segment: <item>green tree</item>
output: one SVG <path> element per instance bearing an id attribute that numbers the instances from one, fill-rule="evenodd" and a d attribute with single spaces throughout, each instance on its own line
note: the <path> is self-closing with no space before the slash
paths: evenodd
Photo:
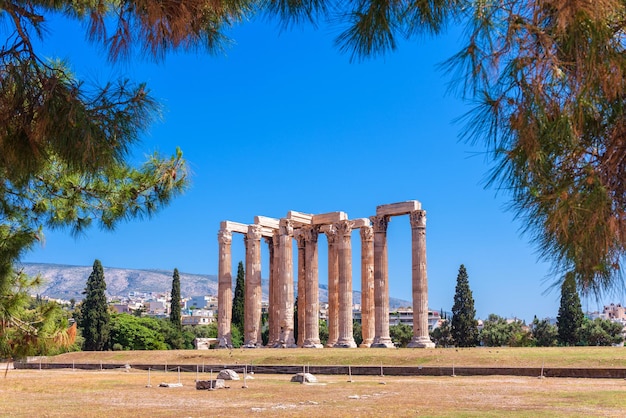
<path id="1" fill-rule="evenodd" d="M 471 290 L 469 286 L 468 276 L 464 265 L 462 264 L 459 269 L 454 299 L 454 303 L 452 309 L 451 334 L 456 346 L 463 347 L 471 347 L 476 346 L 478 339 L 478 323 L 475 317 L 476 313 L 474 306 L 474 301 Z"/>
<path id="2" fill-rule="evenodd" d="M 541 347 L 551 347 L 556 345 L 558 332 L 557 327 L 553 325 L 546 319 L 540 321 L 535 315 L 532 325 L 532 336 L 535 342 L 535 345 Z"/>
<path id="3" fill-rule="evenodd" d="M 324 346 L 328 343 L 329 333 L 328 324 L 326 320 L 320 320 L 319 323 L 319 333 L 320 343 Z"/>
<path id="4" fill-rule="evenodd" d="M 245 275 L 243 263 L 241 260 L 238 264 L 235 289 L 233 299 L 231 324 L 239 329 L 241 335 L 242 333 L 243 335 L 244 327 L 245 284 Z"/>
<path id="5" fill-rule="evenodd" d="M 170 320 L 177 330 L 182 331 L 181 312 L 181 303 L 180 282 L 179 271 L 175 268 L 173 273 L 172 288 L 171 292 L 170 315 Z"/>
<path id="6" fill-rule="evenodd" d="M 579 332 L 582 325 L 584 316 L 579 296 L 576 287 L 575 278 L 573 274 L 567 274 L 566 278 L 561 287 L 561 294 L 560 305 L 557 318 L 558 340 L 561 345 L 572 346 L 579 343 Z"/>
<path id="7" fill-rule="evenodd" d="M 157 319 L 146 317 L 141 318 L 127 314 L 113 314 L 111 317 L 110 346 L 120 350 L 164 350 L 168 348 L 163 334 L 158 331 L 159 325 L 156 323 Z"/>
<path id="8" fill-rule="evenodd" d="M 411 326 L 402 323 L 398 323 L 397 325 L 390 326 L 389 329 L 390 336 L 395 345 L 399 347 L 405 348 L 411 340 L 413 336 L 413 331 Z"/>
<path id="9" fill-rule="evenodd" d="M 623 327 L 620 323 L 614 322 L 608 319 L 597 318 L 592 320 L 585 318 L 579 331 L 579 342 L 581 345 L 596 346 L 608 346 L 620 344 L 624 341 L 622 334 L 623 330 Z"/>
<path id="10" fill-rule="evenodd" d="M 530 346 L 532 341 L 529 332 L 524 331 L 522 322 L 518 320 L 508 320 L 495 314 L 490 314 L 487 320 L 484 321 L 483 328 L 479 336 L 480 340 L 484 346 L 496 347 L 505 346 Z"/>
<path id="11" fill-rule="evenodd" d="M 100 261 L 96 259 L 93 265 L 93 269 L 87 281 L 84 293 L 85 297 L 82 304 L 80 326 L 84 340 L 83 349 L 90 351 L 101 351 L 105 350 L 109 347 L 110 317 L 106 297 L 106 284 L 103 269 Z"/>
<path id="12" fill-rule="evenodd" d="M 362 335 L 362 326 L 360 322 L 355 320 L 353 322 L 353 337 L 355 342 L 358 348 L 361 345 L 363 340 Z"/>
<path id="13" fill-rule="evenodd" d="M 23 344 L 37 345 L 37 340 L 64 342 L 61 333 L 37 330 L 37 339 L 33 334 L 38 327 L 49 328 L 48 316 L 42 315 L 34 328 L 21 326 L 27 319 L 22 317 L 25 286 L 35 284 L 12 272 L 12 265 L 36 243 L 43 240 L 43 228 L 69 228 L 73 234 L 81 233 L 96 220 L 104 229 L 112 229 L 120 221 L 154 214 L 173 197 L 182 192 L 187 183 L 184 163 L 180 150 L 170 159 L 163 159 L 156 154 L 140 167 L 134 167 L 128 162 L 133 147 L 142 132 L 158 114 L 159 109 L 144 85 L 124 80 L 113 81 L 102 87 L 88 85 L 75 78 L 68 64 L 60 60 L 43 58 L 36 49 L 49 32 L 48 17 L 61 14 L 68 18 L 88 23 L 90 38 L 98 42 L 107 42 L 113 59 L 128 52 L 132 46 L 159 44 L 159 48 L 152 48 L 153 53 L 188 45 L 185 40 L 200 40 L 194 34 L 214 32 L 207 26 L 193 28 L 187 24 L 185 34 L 179 30 L 159 31 L 165 25 L 184 18 L 181 9 L 190 10 L 187 5 L 178 4 L 172 8 L 161 9 L 161 16 L 155 20 L 157 8 L 147 17 L 144 7 L 135 8 L 135 4 L 106 1 L 97 4 L 81 1 L 40 2 L 29 0 L 14 0 L 0 4 L 0 14 L 4 17 L 2 31 L 5 36 L 0 52 L 0 190 L 0 287 L 3 293 L 0 304 L 2 335 L 32 335 Z M 136 31 L 113 30 L 111 38 L 104 35 L 108 24 Z M 192 22 L 207 18 L 207 11 L 194 10 Z M 213 14 L 217 23 L 230 12 L 225 10 Z"/>

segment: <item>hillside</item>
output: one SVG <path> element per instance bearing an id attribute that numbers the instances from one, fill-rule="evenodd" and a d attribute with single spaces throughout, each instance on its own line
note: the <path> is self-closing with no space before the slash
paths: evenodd
<path id="1" fill-rule="evenodd" d="M 92 266 L 76 266 L 36 263 L 23 263 L 21 267 L 27 275 L 34 276 L 39 274 L 44 278 L 42 286 L 34 290 L 35 293 L 53 298 L 81 300 L 87 279 L 92 271 Z M 157 270 L 124 269 L 122 268 L 104 267 L 104 271 L 108 296 L 127 296 L 129 292 L 164 292 L 171 291 L 172 271 Z M 180 272 L 182 297 L 188 297 L 200 295 L 217 295 L 217 275 L 192 274 Z M 390 308 L 411 306 L 411 302 L 402 299 L 390 298 Z M 327 285 L 320 285 L 320 299 L 323 303 L 328 300 Z M 268 280 L 262 279 L 263 301 L 268 301 Z M 353 294 L 353 301 L 356 305 L 361 302 L 361 293 L 356 290 Z"/>

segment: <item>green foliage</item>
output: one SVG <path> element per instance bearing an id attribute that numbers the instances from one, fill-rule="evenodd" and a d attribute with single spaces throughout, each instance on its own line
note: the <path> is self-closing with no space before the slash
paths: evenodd
<path id="1" fill-rule="evenodd" d="M 557 318 L 558 340 L 561 345 L 572 346 L 576 345 L 580 342 L 579 331 L 582 325 L 584 316 L 579 296 L 576 287 L 575 279 L 573 274 L 568 273 L 561 287 L 561 297 L 559 310 Z"/>
<path id="2" fill-rule="evenodd" d="M 155 318 L 144 317 L 140 318 L 129 314 L 112 314 L 111 319 L 110 346 L 112 347 L 124 350 L 164 350 L 168 348 L 163 334 L 159 331 L 160 327 Z"/>
<path id="3" fill-rule="evenodd" d="M 320 343 L 324 346 L 327 344 L 329 336 L 329 332 L 328 325 L 327 321 L 323 320 L 319 320 L 319 333 Z"/>
<path id="4" fill-rule="evenodd" d="M 467 118 L 468 123 L 465 133 L 469 139 L 484 142 L 489 148 L 494 165 L 491 183 L 512 193 L 514 211 L 526 221 L 544 259 L 552 261 L 557 272 L 572 274 L 582 292 L 598 292 L 621 284 L 621 264 L 626 253 L 626 166 L 623 159 L 626 143 L 624 132 L 626 85 L 622 69 L 626 67 L 626 56 L 621 38 L 625 25 L 626 3 L 615 0 L 568 3 L 567 8 L 555 3 L 515 0 L 507 2 L 465 2 L 464 15 L 467 19 L 467 45 L 449 61 L 450 69 L 458 74 L 458 85 L 465 96 L 477 104 Z"/>
<path id="5" fill-rule="evenodd" d="M 182 332 L 181 311 L 181 303 L 180 282 L 179 271 L 175 268 L 173 273 L 172 288 L 171 293 L 170 316 L 170 320 L 176 329 Z"/>
<path id="6" fill-rule="evenodd" d="M 532 341 L 530 332 L 524 331 L 522 322 L 518 320 L 509 321 L 495 314 L 490 314 L 488 318 L 484 323 L 479 337 L 481 342 L 485 346 L 495 347 L 506 346 L 532 346 Z"/>
<path id="7" fill-rule="evenodd" d="M 231 324 L 231 340 L 233 348 L 238 348 L 242 346 L 244 341 L 243 340 L 243 332 L 236 326 L 232 326 Z"/>
<path id="8" fill-rule="evenodd" d="M 238 264 L 235 289 L 233 299 L 231 324 L 239 329 L 240 333 L 243 334 L 244 328 L 244 322 L 245 318 L 244 314 L 245 296 L 245 273 L 243 263 L 241 260 Z"/>
<path id="9" fill-rule="evenodd" d="M 622 335 L 623 329 L 622 324 L 607 319 L 597 318 L 592 320 L 585 318 L 579 331 L 580 345 L 597 346 L 606 346 L 617 345 L 625 341 Z"/>
<path id="10" fill-rule="evenodd" d="M 363 340 L 362 335 L 362 328 L 361 323 L 355 320 L 353 322 L 353 337 L 355 342 L 358 348 L 361 345 Z"/>
<path id="11" fill-rule="evenodd" d="M 103 269 L 100 261 L 95 259 L 92 272 L 88 279 L 84 293 L 85 297 L 82 304 L 80 321 L 79 325 L 81 329 L 84 340 L 83 349 L 89 351 L 102 351 L 109 348 L 109 343 L 110 319 L 106 297 L 106 284 Z"/>
<path id="12" fill-rule="evenodd" d="M 449 320 L 443 320 L 439 327 L 434 328 L 430 333 L 431 340 L 435 343 L 437 347 L 447 347 L 454 346 L 454 340 L 452 337 L 451 329 L 451 325 Z"/>
<path id="13" fill-rule="evenodd" d="M 452 338 L 456 346 L 461 347 L 472 347 L 477 345 L 478 339 L 478 323 L 475 317 L 476 313 L 474 306 L 474 301 L 471 290 L 469 286 L 468 276 L 464 265 L 461 265 L 459 269 L 452 310 L 451 331 Z"/>
<path id="14" fill-rule="evenodd" d="M 535 345 L 541 347 L 549 347 L 556 346 L 557 342 L 557 338 L 558 332 L 557 327 L 553 325 L 546 319 L 539 321 L 535 315 L 532 325 L 532 336 L 535 342 Z"/>
<path id="15" fill-rule="evenodd" d="M 395 345 L 402 348 L 406 347 L 411 340 L 413 336 L 413 331 L 411 327 L 406 324 L 401 323 L 389 327 L 390 336 Z"/>

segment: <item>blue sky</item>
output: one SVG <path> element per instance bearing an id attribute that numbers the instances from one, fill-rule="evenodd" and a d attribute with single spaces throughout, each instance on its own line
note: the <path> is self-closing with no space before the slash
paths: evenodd
<path id="1" fill-rule="evenodd" d="M 147 82 L 153 96 L 163 105 L 163 121 L 154 124 L 134 153 L 139 160 L 156 150 L 169 155 L 180 145 L 192 173 L 191 189 L 152 219 L 121 224 L 114 232 L 91 231 L 76 240 L 65 231 L 46 231 L 46 244 L 25 255 L 24 261 L 90 266 L 97 257 L 107 267 L 174 270 L 191 273 L 217 274 L 217 232 L 222 219 L 251 224 L 255 215 L 281 218 L 290 210 L 312 213 L 344 211 L 352 218 L 373 216 L 377 205 L 418 199 L 428 214 L 427 239 L 430 308 L 451 310 L 459 264 L 466 266 L 479 318 L 491 313 L 530 320 L 534 317 L 556 317 L 560 294 L 548 288 L 555 278 L 548 276 L 550 266 L 539 262 L 528 237 L 519 233 L 523 226 L 506 207 L 508 194 L 484 187 L 489 165 L 482 146 L 472 146 L 458 139 L 464 124 L 454 121 L 470 109 L 446 90 L 450 78 L 436 67 L 459 49 L 459 30 L 453 30 L 441 37 L 401 43 L 398 51 L 379 58 L 353 63 L 333 45 L 334 29 L 303 27 L 281 32 L 274 22 L 254 20 L 232 29 L 231 36 L 235 42 L 223 55 L 211 56 L 202 52 L 170 54 L 161 64 L 140 58 L 109 66 L 100 47 L 81 42 L 85 35 L 79 24 L 53 20 L 45 47 L 46 55 L 69 59 L 76 75 L 83 80 L 101 83 L 117 75 Z M 393 218 L 388 229 L 390 295 L 411 300 L 410 225 L 407 217 Z M 360 284 L 358 231 L 353 236 L 354 288 Z M 326 282 L 325 239 L 320 238 L 320 282 Z M 234 236 L 233 263 L 243 260 L 243 238 Z M 599 309 L 596 300 L 583 301 L 583 309 Z M 264 274 L 267 278 L 267 250 L 263 252 Z M 618 295 L 605 301 L 619 302 L 624 298 Z"/>

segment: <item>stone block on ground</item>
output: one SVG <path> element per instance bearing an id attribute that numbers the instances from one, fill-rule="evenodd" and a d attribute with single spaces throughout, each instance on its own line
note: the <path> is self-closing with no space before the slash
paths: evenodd
<path id="1" fill-rule="evenodd" d="M 238 373 L 231 369 L 224 369 L 219 372 L 219 373 L 217 377 L 218 379 L 229 380 L 240 380 Z"/>
<path id="2" fill-rule="evenodd" d="M 298 373 L 291 378 L 291 382 L 304 383 L 317 383 L 317 378 L 313 375 L 309 373 Z"/>
<path id="3" fill-rule="evenodd" d="M 220 389 L 226 388 L 224 379 L 215 379 L 211 380 L 202 380 L 196 381 L 196 388 L 197 390 Z"/>

